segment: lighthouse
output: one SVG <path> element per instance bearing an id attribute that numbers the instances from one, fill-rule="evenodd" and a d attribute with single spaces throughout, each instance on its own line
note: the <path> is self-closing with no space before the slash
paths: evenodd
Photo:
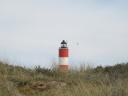
<path id="1" fill-rule="evenodd" d="M 67 43 L 64 39 L 61 43 L 61 45 L 59 49 L 59 70 L 63 72 L 68 71 L 69 66 L 68 62 L 69 52 L 68 54 L 69 51 L 67 45 Z"/>

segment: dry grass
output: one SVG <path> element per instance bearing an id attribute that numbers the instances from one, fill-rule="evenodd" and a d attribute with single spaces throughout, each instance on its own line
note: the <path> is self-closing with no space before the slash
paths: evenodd
<path id="1" fill-rule="evenodd" d="M 17 66 L 13 66 L 0 62 L 0 96 L 128 96 L 128 64 L 120 64 L 113 66 L 106 67 L 104 68 L 100 66 L 96 68 L 90 68 L 87 70 L 81 69 L 83 70 L 71 70 L 67 73 L 61 73 L 57 70 L 55 69 L 51 69 L 51 70 L 38 67 L 37 67 L 34 69 L 30 69 L 24 68 Z M 36 86 L 33 84 L 37 84 L 38 85 L 34 88 L 33 89 L 32 85 Z M 45 88 L 41 90 L 36 89 L 37 88 Z M 38 83 L 39 81 L 39 85 Z"/>

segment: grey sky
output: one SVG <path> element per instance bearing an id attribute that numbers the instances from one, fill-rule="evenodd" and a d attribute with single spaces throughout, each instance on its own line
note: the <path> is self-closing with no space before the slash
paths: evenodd
<path id="1" fill-rule="evenodd" d="M 57 52 L 60 45 L 61 40 L 66 39 L 68 43 L 70 50 L 70 64 L 80 64 L 80 62 L 91 63 L 95 65 L 109 65 L 121 62 L 127 62 L 128 60 L 128 4 L 128 0 L 44 0 L 0 0 L 0 59 L 6 59 L 10 62 L 18 64 L 17 63 L 28 66 L 40 65 L 43 66 L 49 66 L 53 61 L 57 61 L 58 52 Z"/>

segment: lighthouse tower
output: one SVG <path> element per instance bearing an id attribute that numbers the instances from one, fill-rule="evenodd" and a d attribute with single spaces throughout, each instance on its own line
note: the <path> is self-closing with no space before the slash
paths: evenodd
<path id="1" fill-rule="evenodd" d="M 68 50 L 67 43 L 64 39 L 61 43 L 61 47 L 59 49 L 59 70 L 63 72 L 68 71 L 69 66 L 68 63 L 68 56 L 69 58 Z"/>

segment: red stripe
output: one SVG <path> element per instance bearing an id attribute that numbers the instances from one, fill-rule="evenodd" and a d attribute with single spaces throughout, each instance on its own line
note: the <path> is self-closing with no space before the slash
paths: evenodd
<path id="1" fill-rule="evenodd" d="M 59 51 L 59 57 L 68 57 L 69 53 L 68 55 L 68 48 L 60 48 Z"/>
<path id="2" fill-rule="evenodd" d="M 70 65 L 59 65 L 60 70 L 68 70 L 69 66 Z"/>

